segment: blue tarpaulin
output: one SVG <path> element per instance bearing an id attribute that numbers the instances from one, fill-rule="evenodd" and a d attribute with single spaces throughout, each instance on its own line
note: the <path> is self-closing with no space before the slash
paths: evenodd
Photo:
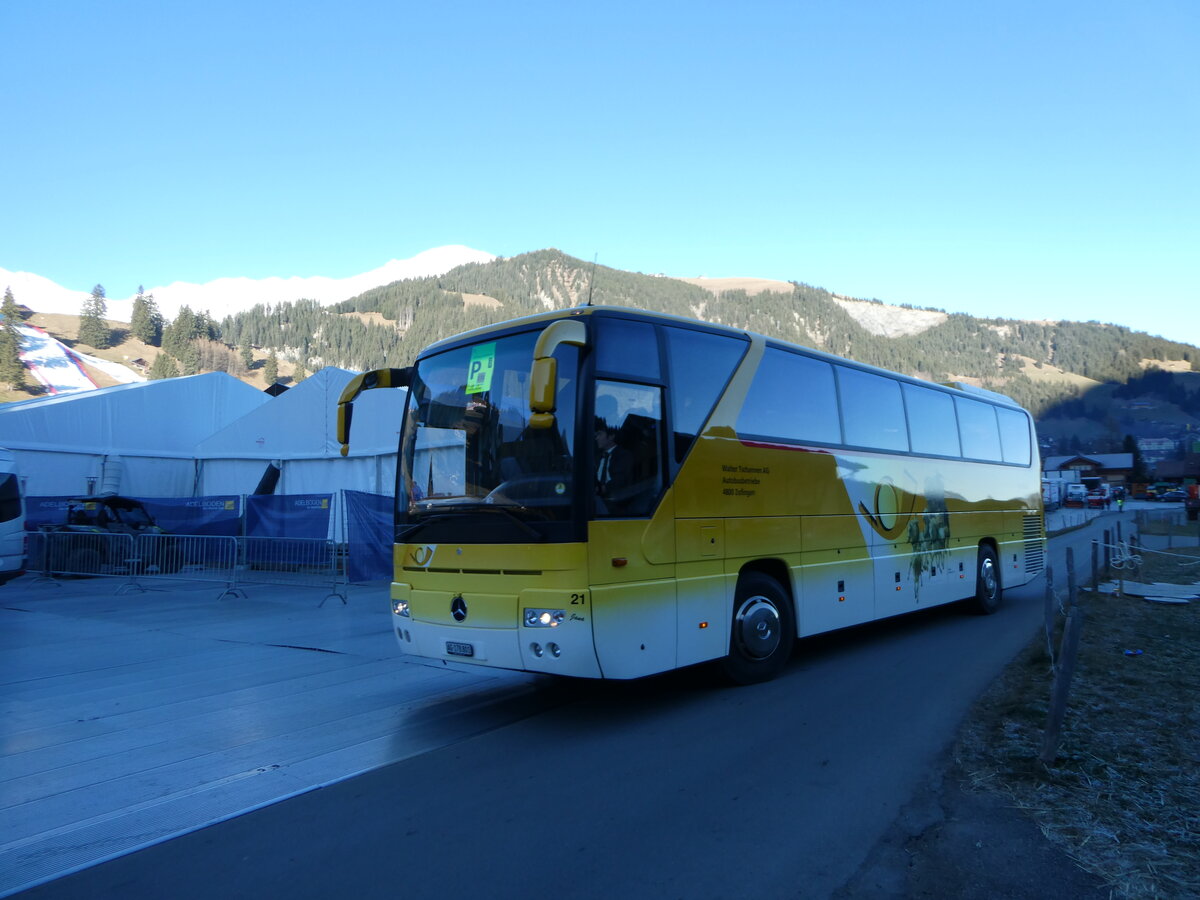
<path id="1" fill-rule="evenodd" d="M 191 498 L 140 498 L 157 525 L 167 532 L 178 534 L 236 536 L 240 534 L 241 520 L 240 497 L 235 494 Z"/>
<path id="2" fill-rule="evenodd" d="M 65 496 L 26 496 L 25 501 L 26 511 L 25 526 L 27 530 L 36 531 L 41 525 L 56 524 L 65 524 L 66 520 L 69 498 Z"/>
<path id="3" fill-rule="evenodd" d="M 394 499 L 389 496 L 350 490 L 343 491 L 347 531 L 347 569 L 349 582 L 356 582 L 391 579 L 393 574 L 392 553 L 394 539 L 393 522 Z"/>
<path id="4" fill-rule="evenodd" d="M 140 500 L 156 524 L 165 531 L 177 534 L 213 535 L 239 535 L 241 517 L 240 498 L 235 495 L 189 498 L 133 498 Z M 36 530 L 42 525 L 66 523 L 68 504 L 72 497 L 26 497 L 26 530 Z"/>
<path id="5" fill-rule="evenodd" d="M 332 494 L 320 494 L 270 495 L 252 495 L 246 497 L 245 532 L 246 536 L 315 539 L 326 540 L 329 536 L 329 525 L 332 502 Z"/>

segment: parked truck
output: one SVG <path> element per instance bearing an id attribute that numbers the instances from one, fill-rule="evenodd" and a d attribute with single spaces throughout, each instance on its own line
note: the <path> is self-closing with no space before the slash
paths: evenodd
<path id="1" fill-rule="evenodd" d="M 1111 488 L 1109 484 L 1102 482 L 1091 487 L 1086 496 L 1086 504 L 1088 508 L 1093 508 L 1100 509 L 1105 508 L 1111 503 Z"/>

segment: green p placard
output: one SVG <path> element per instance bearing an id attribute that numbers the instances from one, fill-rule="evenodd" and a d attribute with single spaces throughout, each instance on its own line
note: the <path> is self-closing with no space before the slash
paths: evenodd
<path id="1" fill-rule="evenodd" d="M 495 363 L 495 342 L 473 347 L 470 360 L 465 391 L 466 394 L 476 394 L 490 390 Z"/>

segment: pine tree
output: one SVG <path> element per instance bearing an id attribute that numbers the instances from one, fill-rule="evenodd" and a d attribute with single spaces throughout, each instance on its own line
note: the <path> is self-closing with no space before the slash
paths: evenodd
<path id="1" fill-rule="evenodd" d="M 239 353 L 241 361 L 246 370 L 249 371 L 253 364 L 253 356 L 249 342 L 244 339 L 241 343 L 239 349 Z"/>
<path id="2" fill-rule="evenodd" d="M 1133 482 L 1144 482 L 1148 480 L 1148 474 L 1144 459 L 1135 439 L 1132 434 L 1125 434 L 1123 445 L 1123 450 L 1132 454 L 1132 468 L 1130 477 Z"/>
<path id="3" fill-rule="evenodd" d="M 18 325 L 23 319 L 20 309 L 17 304 L 13 295 L 10 287 L 6 287 L 2 305 L 0 305 L 0 316 L 2 316 L 6 324 L 14 326 Z"/>
<path id="4" fill-rule="evenodd" d="M 131 316 L 131 333 L 138 339 L 151 346 L 157 346 L 161 345 L 164 321 L 163 317 L 157 307 L 153 294 L 144 295 L 143 287 L 139 286 L 137 296 L 134 301 Z"/>
<path id="5" fill-rule="evenodd" d="M 182 305 L 172 323 L 164 329 L 162 340 L 162 347 L 177 358 L 182 358 L 186 345 L 194 338 L 198 336 L 196 316 L 187 305 Z"/>
<path id="6" fill-rule="evenodd" d="M 10 390 L 20 390 L 26 386 L 25 378 L 26 370 L 20 356 L 21 337 L 15 328 L 21 319 L 15 300 L 10 289 L 6 288 L 0 313 L 0 382 L 7 383 Z"/>
<path id="7" fill-rule="evenodd" d="M 78 338 L 80 342 L 97 349 L 107 349 L 111 342 L 111 332 L 105 320 L 106 312 L 105 288 L 97 283 L 88 299 L 84 301 L 81 311 Z"/>
<path id="8" fill-rule="evenodd" d="M 157 380 L 179 376 L 179 369 L 175 360 L 166 351 L 158 354 L 150 368 L 147 376 L 152 380 Z"/>
<path id="9" fill-rule="evenodd" d="M 200 350 L 197 341 L 193 340 L 185 345 L 180 360 L 182 364 L 182 374 L 186 376 L 199 374 L 201 366 Z"/>
<path id="10" fill-rule="evenodd" d="M 264 367 L 264 377 L 268 386 L 275 384 L 279 378 L 278 363 L 278 359 L 274 350 L 272 349 L 267 358 Z"/>
<path id="11" fill-rule="evenodd" d="M 301 359 L 296 361 L 292 378 L 293 384 L 298 384 L 309 376 L 306 365 L 304 361 Z"/>

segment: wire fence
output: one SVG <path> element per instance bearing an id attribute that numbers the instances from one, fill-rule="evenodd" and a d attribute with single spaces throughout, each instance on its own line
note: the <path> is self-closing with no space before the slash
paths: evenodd
<path id="1" fill-rule="evenodd" d="M 1200 546 L 1200 520 L 1195 515 L 1195 510 L 1175 508 L 1162 510 L 1138 510 L 1136 521 L 1139 535 L 1145 547 L 1159 550 Z"/>

